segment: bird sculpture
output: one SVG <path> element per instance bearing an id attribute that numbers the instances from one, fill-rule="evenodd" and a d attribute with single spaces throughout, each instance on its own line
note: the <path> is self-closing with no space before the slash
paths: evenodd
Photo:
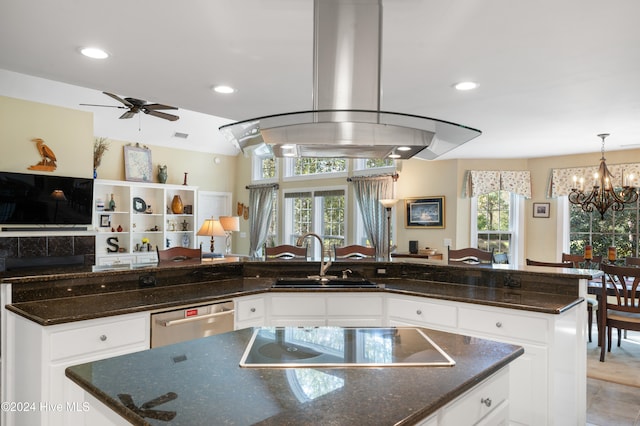
<path id="1" fill-rule="evenodd" d="M 30 166 L 29 169 L 34 170 L 38 170 L 51 171 L 57 168 L 56 160 L 57 161 L 56 157 L 53 151 L 45 144 L 43 140 L 39 138 L 36 138 L 31 141 L 36 142 L 36 146 L 40 155 L 42 160 L 35 165 Z"/>

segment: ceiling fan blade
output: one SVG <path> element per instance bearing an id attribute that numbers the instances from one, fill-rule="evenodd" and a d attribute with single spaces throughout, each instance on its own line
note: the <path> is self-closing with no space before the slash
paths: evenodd
<path id="1" fill-rule="evenodd" d="M 175 110 L 179 109 L 176 107 L 155 103 L 151 103 L 153 104 L 148 104 L 144 105 L 144 108 L 151 110 Z"/>
<path id="2" fill-rule="evenodd" d="M 123 119 L 127 119 L 131 118 L 136 114 L 130 111 L 127 111 L 118 118 Z"/>
<path id="3" fill-rule="evenodd" d="M 147 110 L 146 108 L 142 110 L 147 114 L 151 115 L 171 121 L 175 121 L 179 119 L 179 116 L 162 112 L 158 111 L 151 110 Z"/>
<path id="4" fill-rule="evenodd" d="M 132 107 L 133 105 L 133 104 L 124 99 L 123 99 L 116 95 L 108 92 L 102 92 L 105 94 L 120 102 L 126 106 L 128 107 Z"/>
<path id="5" fill-rule="evenodd" d="M 101 107 L 106 107 L 123 109 L 127 109 L 127 107 L 118 105 L 104 105 L 90 104 L 86 104 L 82 103 L 78 105 L 88 106 Z"/>

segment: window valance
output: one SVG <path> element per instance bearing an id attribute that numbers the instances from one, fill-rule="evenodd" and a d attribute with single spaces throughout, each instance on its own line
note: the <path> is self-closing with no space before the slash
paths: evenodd
<path id="1" fill-rule="evenodd" d="M 529 171 L 480 171 L 470 170 L 466 172 L 464 195 L 471 197 L 500 190 L 506 191 L 524 196 L 526 198 L 531 198 L 531 180 Z"/>
<path id="2" fill-rule="evenodd" d="M 594 182 L 594 175 L 598 170 L 599 165 L 592 166 L 552 169 L 549 181 L 547 193 L 548 197 L 554 198 L 560 196 L 567 196 L 575 185 L 573 179 L 575 175 L 578 180 L 583 177 L 585 191 L 590 190 Z M 635 184 L 637 187 L 638 178 L 640 178 L 640 163 L 627 163 L 625 164 L 606 164 L 614 179 L 613 183 L 614 187 L 622 187 L 624 176 L 634 175 Z"/>

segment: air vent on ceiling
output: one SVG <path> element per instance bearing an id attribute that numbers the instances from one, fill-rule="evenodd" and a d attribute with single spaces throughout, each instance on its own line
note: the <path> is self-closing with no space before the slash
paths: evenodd
<path id="1" fill-rule="evenodd" d="M 177 138 L 187 139 L 189 135 L 190 134 L 179 132 L 175 132 L 173 136 Z"/>

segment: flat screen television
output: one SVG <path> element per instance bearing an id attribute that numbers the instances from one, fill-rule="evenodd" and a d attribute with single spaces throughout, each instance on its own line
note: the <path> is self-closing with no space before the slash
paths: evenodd
<path id="1" fill-rule="evenodd" d="M 50 175 L 4 172 L 0 172 L 0 224 L 5 225 L 87 225 L 92 223 L 92 210 L 94 183 L 93 179 Z"/>

